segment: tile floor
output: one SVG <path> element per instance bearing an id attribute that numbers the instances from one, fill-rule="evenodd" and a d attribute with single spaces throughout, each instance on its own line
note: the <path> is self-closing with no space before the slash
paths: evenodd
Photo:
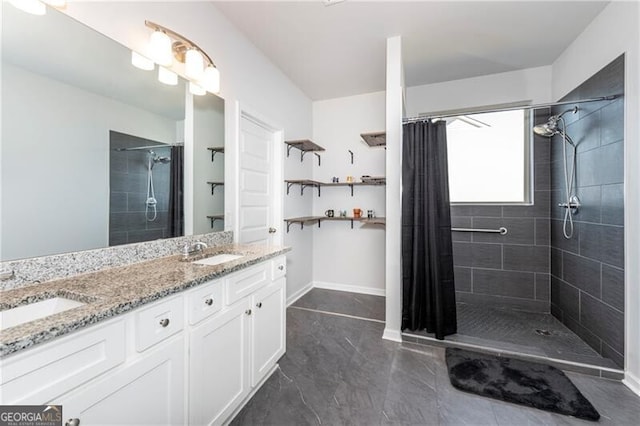
<path id="1" fill-rule="evenodd" d="M 313 290 L 287 310 L 287 353 L 280 361 L 280 366 L 233 421 L 233 425 L 375 425 L 383 424 L 452 425 L 591 424 L 574 418 L 511 404 L 461 392 L 451 386 L 447 374 L 443 349 L 407 343 L 400 344 L 380 339 L 384 325 L 380 322 L 342 316 L 347 315 L 362 317 L 379 315 L 379 310 L 361 306 L 369 296 L 355 295 L 359 301 L 348 302 L 350 294 Z M 601 424 L 622 425 L 636 425 L 640 416 L 640 399 L 619 382 L 571 373 L 566 374 L 601 413 Z M 323 296 L 341 298 L 341 317 L 329 313 L 332 307 L 323 301 Z M 312 306 L 323 306 L 325 312 L 314 312 Z M 318 299 L 317 305 L 310 302 Z"/>

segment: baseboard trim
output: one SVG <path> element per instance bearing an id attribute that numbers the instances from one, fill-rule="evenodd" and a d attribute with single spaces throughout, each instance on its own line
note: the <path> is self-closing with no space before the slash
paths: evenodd
<path id="1" fill-rule="evenodd" d="M 308 292 L 313 289 L 313 282 L 310 282 L 290 296 L 287 299 L 286 305 L 288 307 L 294 303 Z"/>
<path id="2" fill-rule="evenodd" d="M 640 396 L 640 379 L 631 373 L 627 371 L 623 380 L 622 381 L 631 391 Z"/>
<path id="3" fill-rule="evenodd" d="M 396 342 L 402 342 L 402 335 L 400 330 L 396 330 L 390 329 L 386 327 L 384 330 L 382 338 L 386 340 L 388 340 Z"/>
<path id="4" fill-rule="evenodd" d="M 312 283 L 314 288 L 342 291 L 354 293 L 365 294 L 377 296 L 385 296 L 385 289 L 372 288 L 368 287 L 345 284 L 320 281 L 315 281 Z"/>

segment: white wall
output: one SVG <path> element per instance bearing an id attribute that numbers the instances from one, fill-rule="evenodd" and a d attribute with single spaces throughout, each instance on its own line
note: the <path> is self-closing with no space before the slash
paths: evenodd
<path id="1" fill-rule="evenodd" d="M 626 374 L 625 383 L 636 392 L 640 394 L 640 168 L 638 164 L 640 157 L 640 80 L 640 32 L 640 6 L 638 2 L 611 2 L 552 65 L 553 91 L 554 100 L 562 97 L 621 54 L 625 52 L 625 258 L 625 270 L 626 296 L 625 309 L 626 337 L 625 365 Z"/>
<path id="2" fill-rule="evenodd" d="M 167 143 L 174 143 L 176 138 L 176 121 L 100 96 L 5 63 L 2 74 L 3 104 L 12 106 L 2 110 L 2 198 L 1 251 L 3 260 L 14 259 L 90 249 L 108 246 L 109 212 L 109 130 Z"/>
<path id="3" fill-rule="evenodd" d="M 215 95 L 193 96 L 194 107 L 193 122 L 193 206 L 193 234 L 200 234 L 219 231 L 224 229 L 224 222 L 216 221 L 212 229 L 210 220 L 205 216 L 212 215 L 224 215 L 224 187 L 217 186 L 212 196 L 211 187 L 207 182 L 217 182 L 224 181 L 224 154 L 217 153 L 211 162 L 211 152 L 208 147 L 224 147 L 224 101 Z"/>
<path id="4" fill-rule="evenodd" d="M 67 5 L 66 13 L 112 38 L 131 48 L 144 52 L 150 31 L 144 24 L 144 20 L 151 20 L 180 33 L 192 40 L 205 50 L 216 64 L 221 74 L 221 95 L 225 100 L 225 230 L 235 230 L 237 221 L 237 147 L 239 123 L 239 108 L 248 108 L 266 118 L 272 125 L 283 128 L 285 140 L 311 138 L 311 100 L 303 93 L 226 19 L 211 2 L 98 2 L 74 3 Z M 285 236 L 285 244 L 293 245 L 294 250 L 288 255 L 288 267 L 287 294 L 291 296 L 311 282 L 312 260 L 308 253 L 312 238 L 307 235 L 300 241 Z M 303 201 L 288 198 L 285 207 L 295 209 L 304 209 Z M 275 224 L 280 232 L 284 232 L 284 224 Z"/>
<path id="5" fill-rule="evenodd" d="M 346 182 L 346 175 L 353 176 L 359 182 L 362 175 L 385 176 L 385 149 L 370 147 L 361 139 L 360 134 L 385 130 L 385 91 L 367 94 L 313 102 L 313 140 L 326 150 L 322 154 L 322 162 L 319 168 L 315 158 L 309 158 L 313 163 L 313 179 L 330 183 L 333 176 L 339 177 L 340 182 Z M 384 296 L 384 226 L 363 226 L 356 222 L 353 229 L 346 222 L 322 222 L 321 227 L 310 225 L 313 236 L 313 280 L 316 287 L 351 290 Z M 374 210 L 377 216 L 385 217 L 385 186 L 365 186 L 354 188 L 353 198 L 348 187 L 324 187 L 320 197 L 310 189 L 305 190 L 313 193 L 313 215 L 323 215 L 326 210 L 333 209 L 338 217 L 338 210 L 346 210 L 348 216 L 353 216 L 353 209 Z M 353 165 L 348 149 L 354 153 Z"/>
<path id="6" fill-rule="evenodd" d="M 533 104 L 551 102 L 551 66 L 546 66 L 471 78 L 418 86 L 406 87 L 406 113 L 409 118 L 425 113 L 452 110 L 466 109 L 525 101 L 529 101 Z"/>

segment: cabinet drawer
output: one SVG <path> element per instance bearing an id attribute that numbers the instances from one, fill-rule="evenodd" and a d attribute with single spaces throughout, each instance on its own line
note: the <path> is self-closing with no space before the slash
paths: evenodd
<path id="1" fill-rule="evenodd" d="M 187 306 L 189 319 L 189 323 L 193 325 L 205 318 L 221 310 L 223 303 L 223 280 L 216 280 L 206 284 L 190 293 L 187 297 Z"/>
<path id="2" fill-rule="evenodd" d="M 248 295 L 264 285 L 269 281 L 268 273 L 269 263 L 267 262 L 262 263 L 239 272 L 227 278 L 225 282 L 226 292 L 226 303 L 230 305 L 247 295 Z"/>
<path id="3" fill-rule="evenodd" d="M 274 281 L 286 275 L 286 256 L 281 256 L 271 260 L 271 280 Z"/>
<path id="4" fill-rule="evenodd" d="M 136 332 L 135 339 L 136 349 L 140 352 L 156 344 L 170 336 L 182 330 L 184 326 L 184 314 L 183 301 L 182 297 L 177 297 L 154 304 L 137 312 L 135 318 L 135 328 Z"/>
<path id="5" fill-rule="evenodd" d="M 125 358 L 125 327 L 123 319 L 101 326 L 93 326 L 90 330 L 74 333 L 60 339 L 9 357 L 0 361 L 1 372 L 0 379 L 0 404 L 7 405 L 21 404 L 38 405 L 46 403 L 86 382 L 124 362 Z"/>

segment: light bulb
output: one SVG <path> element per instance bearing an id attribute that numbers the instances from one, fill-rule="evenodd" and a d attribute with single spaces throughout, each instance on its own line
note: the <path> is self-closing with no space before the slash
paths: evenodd
<path id="1" fill-rule="evenodd" d="M 197 80 L 199 80 L 202 76 L 204 68 L 204 59 L 202 55 L 198 50 L 192 48 L 187 50 L 185 58 L 185 73 L 187 77 Z"/>
<path id="2" fill-rule="evenodd" d="M 153 61 L 134 51 L 131 51 L 131 62 L 133 66 L 140 69 L 149 71 L 154 69 L 155 65 Z"/>
<path id="3" fill-rule="evenodd" d="M 213 94 L 219 93 L 220 89 L 220 74 L 218 70 L 213 65 L 209 65 L 205 70 L 202 80 L 202 86 L 209 92 Z"/>
<path id="4" fill-rule="evenodd" d="M 163 83 L 169 85 L 177 85 L 178 81 L 178 75 L 171 71 L 159 65 L 158 70 L 158 80 Z"/>
<path id="5" fill-rule="evenodd" d="M 159 65 L 166 66 L 170 66 L 172 63 L 172 45 L 171 38 L 164 32 L 157 30 L 150 35 L 149 50 L 150 58 Z"/>
<path id="6" fill-rule="evenodd" d="M 194 95 L 201 96 L 206 94 L 206 90 L 197 84 L 193 82 L 189 82 L 189 89 L 190 93 Z"/>
<path id="7" fill-rule="evenodd" d="M 46 5 L 38 0 L 9 0 L 9 4 L 10 3 L 15 7 L 25 12 L 36 15 L 44 15 L 46 12 Z"/>

